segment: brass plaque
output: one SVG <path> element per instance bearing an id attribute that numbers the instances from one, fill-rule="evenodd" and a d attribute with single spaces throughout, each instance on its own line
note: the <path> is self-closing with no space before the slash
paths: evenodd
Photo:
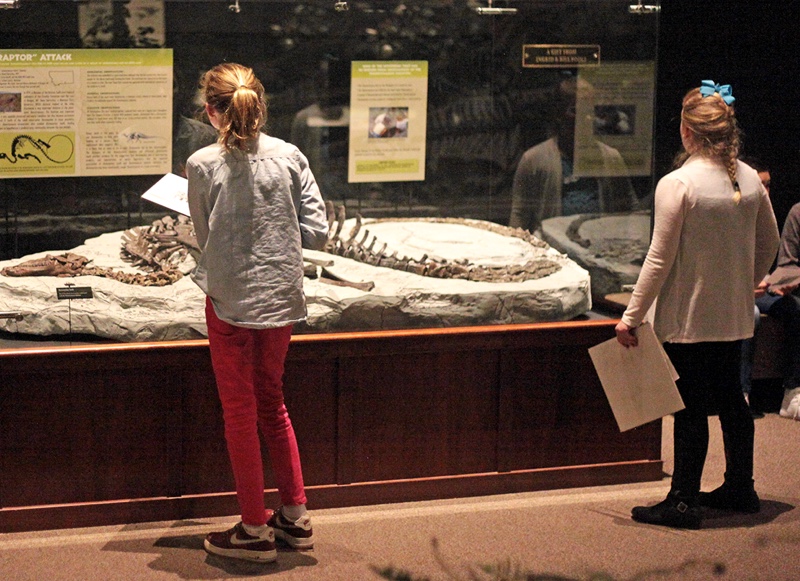
<path id="1" fill-rule="evenodd" d="M 93 298 L 92 287 L 65 286 L 67 287 L 59 287 L 56 289 L 57 293 L 57 298 L 60 300 L 83 299 L 89 299 Z"/>
<path id="2" fill-rule="evenodd" d="M 523 50 L 522 67 L 527 68 L 561 68 L 595 66 L 600 66 L 600 45 L 583 45 L 525 44 Z"/>

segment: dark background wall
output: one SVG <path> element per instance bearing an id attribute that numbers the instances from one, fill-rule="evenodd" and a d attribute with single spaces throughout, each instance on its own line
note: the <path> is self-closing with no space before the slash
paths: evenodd
<path id="1" fill-rule="evenodd" d="M 414 200 L 424 212 L 431 212 L 430 200 L 440 201 L 437 212 L 504 221 L 508 214 L 508 189 L 518 154 L 542 137 L 525 133 L 542 125 L 528 116 L 543 109 L 535 99 L 539 71 L 519 71 L 517 52 L 502 48 L 528 42 L 596 42 L 603 45 L 606 60 L 647 60 L 655 57 L 654 16 L 628 16 L 626 6 L 637 0 L 510 0 L 532 15 L 527 19 L 497 20 L 497 28 L 488 26 L 495 20 L 473 16 L 468 10 L 451 15 L 446 2 L 437 5 L 448 17 L 437 19 L 421 10 L 422 2 L 414 1 L 400 29 L 426 41 L 416 45 L 390 26 L 386 35 L 399 49 L 393 58 L 425 58 L 438 65 L 431 79 L 429 112 L 459 112 L 457 106 L 470 104 L 473 91 L 504 106 L 502 115 L 491 114 L 479 132 L 521 136 L 502 160 L 484 159 L 485 147 L 436 147 L 435 129 L 444 143 L 457 142 L 451 128 L 429 128 L 429 150 L 438 152 L 428 182 L 417 190 L 385 187 L 377 194 L 390 202 Z M 733 85 L 738 116 L 745 135 L 745 154 L 761 157 L 773 170 L 773 203 L 780 224 L 793 203 L 800 200 L 800 124 L 797 56 L 800 46 L 795 29 L 800 16 L 800 2 L 782 0 L 663 0 L 659 20 L 655 155 L 654 179 L 664 176 L 680 146 L 678 131 L 681 96 L 706 78 Z M 293 114 L 315 97 L 317 56 L 344 38 L 344 45 L 367 42 L 361 36 L 334 28 L 325 35 L 320 33 L 337 15 L 287 11 L 288 2 L 245 3 L 244 19 L 229 12 L 226 2 L 186 3 L 172 1 L 167 4 L 171 46 L 176 46 L 176 62 L 184 65 L 192 89 L 195 73 L 227 57 L 249 61 L 269 60 L 270 67 L 257 70 L 277 91 L 271 102 L 272 131 L 283 138 Z M 11 236 L 9 224 L 0 214 L 0 254 L 3 258 L 48 249 L 72 248 L 94 233 L 74 228 L 91 222 L 85 216 L 107 214 L 129 221 L 141 192 L 156 180 L 143 185 L 136 176 L 69 180 L 31 179 L 22 184 L 0 183 L 0 212 L 38 215 L 45 212 L 65 215 L 60 230 L 47 223 L 32 226 L 28 238 Z M 0 47 L 78 47 L 77 10 L 74 2 L 47 2 L 43 0 L 0 13 Z M 280 27 L 296 45 L 283 60 L 275 53 L 283 44 L 265 32 L 265 19 L 284 22 Z M 496 85 L 488 89 L 480 84 L 482 74 L 496 70 Z M 433 19 L 439 28 L 432 41 L 422 33 Z M 345 22 L 379 17 L 354 10 Z M 119 229 L 120 225 L 99 223 L 91 227 L 103 232 Z M 486 205 L 481 197 L 486 191 L 499 193 Z M 652 187 L 649 177 L 639 191 L 644 197 Z M 471 215 L 476 207 L 487 215 Z M 380 18 L 368 25 L 380 28 Z M 380 34 L 369 42 L 381 44 Z"/>
<path id="2" fill-rule="evenodd" d="M 680 149 L 679 115 L 683 94 L 707 78 L 721 84 L 731 84 L 736 101 L 737 118 L 744 133 L 744 153 L 762 159 L 771 168 L 773 205 L 781 225 L 792 203 L 800 202 L 800 40 L 797 27 L 800 20 L 800 2 L 773 0 L 663 0 L 659 28 L 656 130 L 656 166 L 657 177 L 668 171 L 673 155 Z"/>

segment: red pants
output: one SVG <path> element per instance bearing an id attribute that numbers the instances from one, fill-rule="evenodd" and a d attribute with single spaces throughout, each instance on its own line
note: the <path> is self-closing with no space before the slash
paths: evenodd
<path id="1" fill-rule="evenodd" d="M 231 325 L 217 318 L 211 300 L 206 298 L 206 317 L 212 362 L 223 413 L 226 440 L 236 485 L 237 498 L 244 523 L 256 526 L 266 524 L 266 513 L 264 499 L 264 475 L 258 430 L 264 435 L 277 485 L 283 505 L 298 505 L 306 503 L 299 453 L 294 431 L 284 403 L 282 376 L 292 330 L 291 326 L 266 329 L 252 329 Z"/>

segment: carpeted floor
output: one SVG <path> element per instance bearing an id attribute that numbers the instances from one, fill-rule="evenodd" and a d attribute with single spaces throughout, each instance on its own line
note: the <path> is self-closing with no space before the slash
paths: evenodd
<path id="1" fill-rule="evenodd" d="M 631 506 L 659 502 L 668 491 L 669 477 L 659 482 L 439 501 L 312 511 L 316 541 L 315 550 L 304 552 L 280 551 L 274 564 L 243 563 L 206 554 L 201 547 L 206 533 L 231 526 L 237 517 L 28 533 L 0 534 L 0 579 L 12 581 L 164 580 L 171 579 L 202 580 L 241 579 L 348 581 L 387 579 L 442 580 L 618 580 L 665 579 L 800 580 L 800 423 L 770 413 L 756 421 L 756 483 L 764 505 L 760 514 L 744 515 L 708 511 L 701 531 L 676 530 L 634 523 L 629 517 Z M 706 490 L 721 483 L 724 464 L 718 420 L 710 417 L 712 439 L 703 485 Z M 671 418 L 664 419 L 664 471 L 672 472 Z"/>

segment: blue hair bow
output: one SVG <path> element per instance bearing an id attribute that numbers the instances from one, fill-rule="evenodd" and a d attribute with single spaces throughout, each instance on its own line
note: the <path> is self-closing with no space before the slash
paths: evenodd
<path id="1" fill-rule="evenodd" d="M 733 97 L 731 85 L 728 84 L 724 85 L 715 84 L 712 80 L 703 80 L 699 89 L 700 93 L 704 98 L 715 93 L 718 93 L 727 105 L 731 105 L 735 102 L 735 98 Z"/>

